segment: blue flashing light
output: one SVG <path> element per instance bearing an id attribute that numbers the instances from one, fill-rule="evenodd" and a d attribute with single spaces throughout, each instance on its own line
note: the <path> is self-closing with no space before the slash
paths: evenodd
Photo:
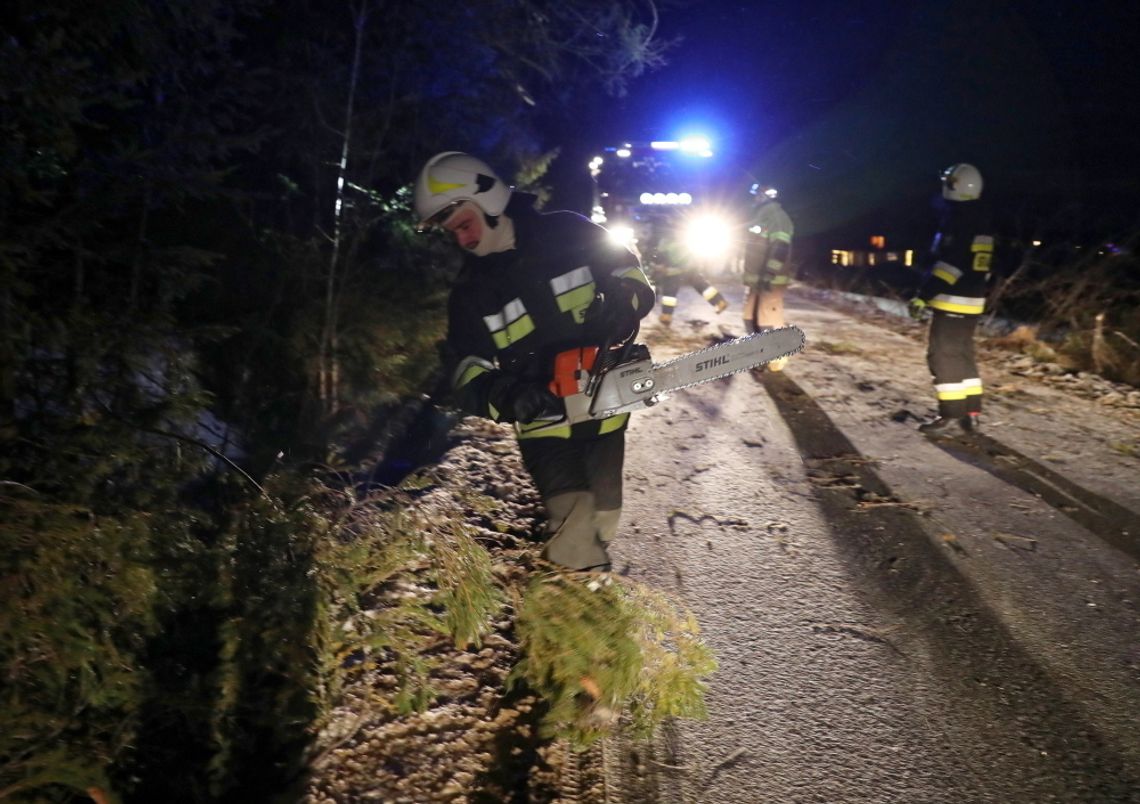
<path id="1" fill-rule="evenodd" d="M 683 151 L 691 153 L 696 153 L 703 156 L 706 154 L 711 155 L 711 144 L 707 138 L 700 136 L 684 138 L 680 143 L 680 147 Z"/>
<path id="2" fill-rule="evenodd" d="M 652 141 L 649 146 L 656 151 L 679 151 L 687 155 L 695 155 L 706 158 L 713 156 L 709 139 L 703 136 L 691 136 L 678 141 Z"/>

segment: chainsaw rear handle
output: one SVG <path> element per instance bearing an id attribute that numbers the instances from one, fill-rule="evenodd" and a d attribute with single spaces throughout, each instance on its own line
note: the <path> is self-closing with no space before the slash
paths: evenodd
<path id="1" fill-rule="evenodd" d="M 591 372 L 596 365 L 599 348 L 590 346 L 566 350 L 557 354 L 554 360 L 554 371 L 553 378 L 549 384 L 549 390 L 557 397 L 564 398 L 584 392 L 585 388 L 591 377 Z"/>
<path id="2" fill-rule="evenodd" d="M 612 368 L 629 360 L 640 328 L 640 322 L 636 322 L 632 331 L 620 346 L 615 348 L 613 344 L 614 336 L 609 336 L 600 349 L 600 359 L 596 369 L 592 372 L 589 383 L 584 391 L 589 396 L 593 396 L 603 376 Z"/>
<path id="3" fill-rule="evenodd" d="M 648 347 L 630 339 L 617 348 L 583 347 L 566 350 L 556 355 L 554 361 L 554 377 L 547 388 L 563 401 L 566 413 L 552 424 L 564 425 L 607 416 L 645 405 L 653 404 L 653 391 L 652 364 Z"/>

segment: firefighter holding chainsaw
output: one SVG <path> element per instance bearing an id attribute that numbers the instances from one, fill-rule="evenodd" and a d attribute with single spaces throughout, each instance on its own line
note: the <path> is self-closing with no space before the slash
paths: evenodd
<path id="1" fill-rule="evenodd" d="M 543 558 L 574 570 L 605 571 L 611 567 L 607 544 L 616 533 L 621 512 L 625 434 L 629 413 L 566 424 L 563 398 L 578 390 L 556 368 L 570 362 L 587 368 L 621 353 L 637 333 L 640 319 L 653 310 L 656 298 L 635 254 L 610 240 L 604 229 L 572 211 L 538 213 L 533 195 L 511 190 L 485 162 L 462 152 L 443 152 L 431 158 L 420 172 L 413 191 L 420 230 L 436 227 L 448 233 L 465 253 L 464 265 L 450 293 L 445 351 L 455 402 L 465 412 L 514 425 L 522 458 L 541 496 L 548 515 Z"/>

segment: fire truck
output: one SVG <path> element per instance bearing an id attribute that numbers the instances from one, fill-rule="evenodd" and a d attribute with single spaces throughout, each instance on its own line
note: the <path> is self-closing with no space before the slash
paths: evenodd
<path id="1" fill-rule="evenodd" d="M 679 249 L 704 272 L 710 275 L 734 274 L 740 271 L 744 212 L 733 198 L 734 188 L 718 162 L 707 139 L 693 138 L 676 141 L 627 142 L 606 148 L 588 163 L 594 187 L 592 219 L 607 228 L 613 238 L 647 256 L 667 242 L 672 249 Z"/>

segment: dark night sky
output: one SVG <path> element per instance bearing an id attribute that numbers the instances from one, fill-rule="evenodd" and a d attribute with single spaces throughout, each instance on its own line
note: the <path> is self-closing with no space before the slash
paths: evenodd
<path id="1" fill-rule="evenodd" d="M 983 171 L 991 199 L 1011 214 L 1051 215 L 1068 204 L 1086 228 L 1126 228 L 1140 222 L 1140 159 L 1132 140 L 1140 117 L 1127 3 L 1059 3 L 965 0 L 930 2 L 807 0 L 797 4 L 697 1 L 682 9 L 663 10 L 662 36 L 684 36 L 664 68 L 634 81 L 626 98 L 610 101 L 598 118 L 598 145 L 629 139 L 669 138 L 700 130 L 710 133 L 723 160 L 746 187 L 753 176 L 781 186 L 804 231 L 830 231 L 888 215 L 926 225 L 938 170 L 955 161 L 974 161 Z"/>

